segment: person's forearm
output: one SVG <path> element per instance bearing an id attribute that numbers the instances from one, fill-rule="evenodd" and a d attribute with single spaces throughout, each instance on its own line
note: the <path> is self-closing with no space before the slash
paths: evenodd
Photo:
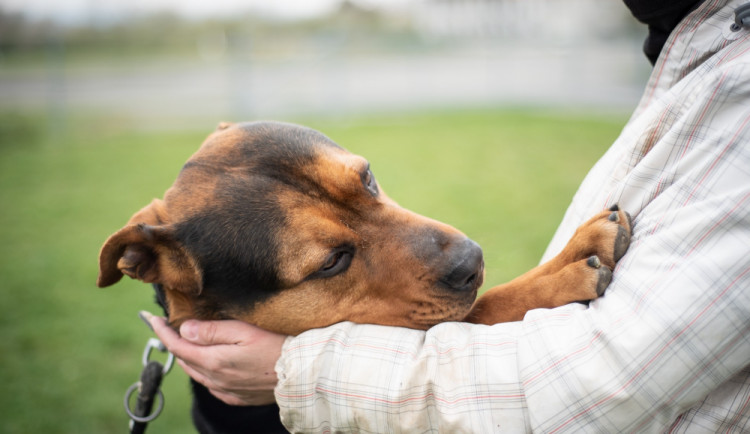
<path id="1" fill-rule="evenodd" d="M 341 430 L 348 432 L 412 432 L 430 430 L 437 432 L 524 432 L 530 429 L 527 420 L 525 398 L 517 376 L 515 335 L 519 330 L 519 323 L 509 323 L 493 327 L 448 323 L 437 326 L 427 332 L 406 329 L 342 323 L 326 329 L 314 330 L 287 340 L 277 367 L 279 378 L 276 394 L 284 424 L 293 431 Z"/>

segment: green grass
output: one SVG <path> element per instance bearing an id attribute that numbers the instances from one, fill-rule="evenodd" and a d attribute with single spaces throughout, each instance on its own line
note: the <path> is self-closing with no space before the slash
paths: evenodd
<path id="1" fill-rule="evenodd" d="M 41 117 L 0 114 L 0 305 L 4 306 L 0 321 L 0 385 L 0 433 L 75 433 L 124 432 L 127 424 L 121 402 L 125 389 L 138 378 L 142 348 L 150 333 L 135 315 L 140 308 L 155 311 L 150 287 L 127 279 L 107 290 L 95 288 L 98 250 L 106 237 L 121 227 L 133 212 L 164 193 L 189 155 L 196 149 L 209 130 L 183 131 L 141 131 L 90 121 L 69 121 L 64 129 L 46 127 Z M 509 280 L 536 264 L 582 177 L 618 134 L 625 118 L 489 110 L 302 121 L 320 130 L 345 147 L 368 158 L 383 189 L 401 205 L 456 226 L 483 246 L 487 265 L 486 287 Z M 165 380 L 166 407 L 163 415 L 149 428 L 153 433 L 191 433 L 187 379 L 178 367 Z"/>

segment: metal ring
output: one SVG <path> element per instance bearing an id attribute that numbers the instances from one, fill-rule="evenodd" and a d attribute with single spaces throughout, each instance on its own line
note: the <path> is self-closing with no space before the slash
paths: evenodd
<path id="1" fill-rule="evenodd" d="M 174 355 L 170 352 L 167 349 L 164 345 L 159 339 L 155 338 L 149 338 L 143 352 L 142 361 L 144 367 L 149 363 L 151 351 L 154 349 L 158 349 L 159 351 L 167 353 L 167 359 L 165 363 L 162 371 L 162 375 L 165 376 L 171 369 L 174 363 Z"/>
<path id="2" fill-rule="evenodd" d="M 156 410 L 150 415 L 141 417 L 134 414 L 130 408 L 129 401 L 131 396 L 136 389 L 140 387 L 141 383 L 140 380 L 129 387 L 126 392 L 124 400 L 124 406 L 127 414 L 133 421 L 141 423 L 147 423 L 152 421 L 158 417 L 164 408 L 164 396 L 160 388 L 157 390 L 158 394 L 158 404 Z"/>

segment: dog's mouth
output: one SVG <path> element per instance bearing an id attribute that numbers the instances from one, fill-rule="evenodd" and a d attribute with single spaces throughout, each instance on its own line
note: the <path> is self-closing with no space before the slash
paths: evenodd
<path id="1" fill-rule="evenodd" d="M 415 328 L 426 329 L 443 322 L 462 321 L 469 313 L 484 279 L 484 268 L 483 263 L 476 271 L 464 279 L 457 291 L 455 286 L 448 289 L 443 282 L 439 282 L 437 288 L 428 299 L 412 303 L 412 309 L 408 315 L 408 320 Z"/>
<path id="2" fill-rule="evenodd" d="M 478 291 L 475 289 L 466 293 L 458 299 L 454 296 L 445 294 L 437 295 L 430 300 L 415 303 L 412 310 L 409 314 L 408 319 L 414 328 L 423 329 L 427 329 L 440 323 L 455 321 L 462 321 L 468 314 L 475 299 Z"/>

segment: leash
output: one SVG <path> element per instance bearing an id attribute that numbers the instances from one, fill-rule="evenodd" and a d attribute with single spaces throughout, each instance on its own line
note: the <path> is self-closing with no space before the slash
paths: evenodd
<path id="1" fill-rule="evenodd" d="M 139 380 L 130 386 L 125 393 L 124 402 L 125 410 L 131 420 L 129 426 L 131 434 L 143 434 L 148 424 L 159 416 L 164 406 L 164 396 L 160 388 L 163 378 L 172 368 L 174 361 L 174 357 L 166 348 L 161 341 L 156 338 L 150 338 L 145 346 L 142 358 L 143 369 Z M 151 354 L 154 349 L 168 353 L 165 365 L 155 360 L 150 360 Z M 130 403 L 131 397 L 138 389 L 135 410 L 131 410 Z M 154 404 L 158 407 L 153 411 Z"/>

